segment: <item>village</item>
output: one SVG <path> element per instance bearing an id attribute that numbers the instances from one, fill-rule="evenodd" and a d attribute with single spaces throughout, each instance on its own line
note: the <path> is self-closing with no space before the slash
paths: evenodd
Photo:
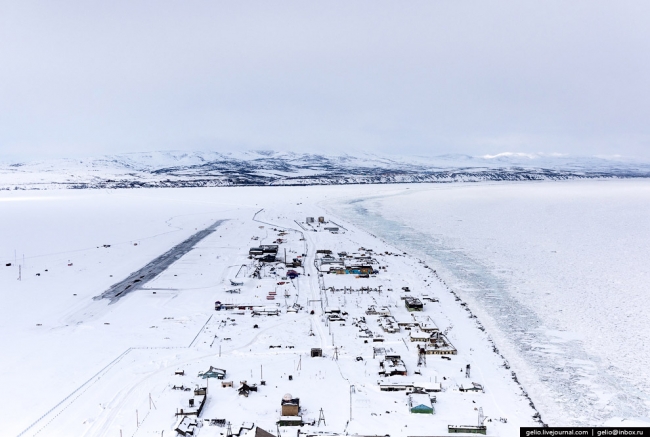
<path id="1" fill-rule="evenodd" d="M 442 312 L 438 297 L 443 289 L 434 272 L 421 261 L 409 266 L 407 254 L 357 244 L 345 227 L 321 217 L 307 217 L 286 227 L 262 220 L 263 211 L 256 215 L 257 226 L 246 253 L 230 268 L 214 303 L 214 316 L 201 333 L 203 348 L 213 354 L 178 368 L 168 376 L 171 389 L 164 394 L 177 400 L 175 411 L 155 411 L 155 416 L 175 416 L 173 430 L 182 436 L 387 435 L 382 429 L 400 429 L 391 435 L 428 435 L 426 430 L 436 429 L 438 433 L 501 435 L 509 420 L 489 406 L 491 385 L 502 381 L 485 380 L 482 373 L 473 372 L 471 350 L 458 350 L 449 338 L 457 321 Z M 155 428 L 153 419 L 139 426 Z M 404 269 L 418 269 L 416 276 Z"/>
<path id="2" fill-rule="evenodd" d="M 341 219 L 261 209 L 249 216 L 242 214 L 210 226 L 211 231 L 156 276 L 119 295 L 112 294 L 111 301 L 97 298 L 68 316 L 68 320 L 80 320 L 131 346 L 27 429 L 27 433 L 81 427 L 78 435 L 116 436 L 168 435 L 214 437 L 247 436 L 424 436 L 453 434 L 514 435 L 520 427 L 538 424 L 532 404 L 477 317 L 424 260 L 398 250 Z M 71 413 L 94 418 L 77 425 Z M 143 246 L 131 244 L 131 252 Z M 304 213 L 300 203 L 295 209 Z"/>

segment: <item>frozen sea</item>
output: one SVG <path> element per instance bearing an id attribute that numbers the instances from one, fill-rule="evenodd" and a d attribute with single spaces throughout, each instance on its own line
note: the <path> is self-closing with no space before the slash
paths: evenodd
<path id="1" fill-rule="evenodd" d="M 483 324 L 531 397 L 548 425 L 647 424 L 650 416 L 650 285 L 650 180 L 610 180 L 527 183 L 423 185 L 403 185 L 371 195 L 324 200 L 323 206 L 403 250 L 420 256 L 467 302 Z"/>

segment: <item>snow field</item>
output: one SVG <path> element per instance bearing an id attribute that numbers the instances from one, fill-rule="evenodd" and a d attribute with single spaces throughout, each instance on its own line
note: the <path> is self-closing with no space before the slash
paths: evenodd
<path id="1" fill-rule="evenodd" d="M 508 417 L 508 423 L 488 422 L 490 435 L 513 435 L 521 425 L 533 425 L 534 411 L 476 323 L 427 268 L 411 256 L 377 255 L 376 260 L 388 270 L 368 279 L 324 275 L 325 285 L 393 287 L 394 293 L 346 294 L 331 292 L 321 295 L 313 262 L 315 249 L 355 252 L 361 246 L 380 252 L 402 253 L 356 227 L 337 219 L 347 230 L 339 234 L 316 232 L 288 232 L 284 245 L 290 257 L 308 253 L 303 275 L 293 281 L 281 281 L 282 270 L 263 269 L 263 279 L 248 278 L 254 267 L 247 257 L 249 247 L 274 242 L 280 228 L 302 230 L 294 221 L 324 214 L 317 203 L 325 199 L 394 191 L 396 187 L 305 187 L 301 188 L 205 189 L 64 193 L 20 193 L 26 200 L 0 201 L 0 226 L 18 231 L 7 236 L 0 250 L 7 262 L 13 262 L 12 246 L 25 248 L 27 266 L 19 282 L 15 266 L 1 268 L 2 311 L 0 345 L 5 353 L 0 366 L 0 381 L 8 394 L 0 399 L 8 435 L 17 435 L 34 423 L 24 435 L 98 436 L 171 434 L 176 409 L 181 407 L 190 393 L 170 389 L 175 384 L 193 385 L 202 382 L 196 375 L 212 365 L 228 370 L 227 380 L 260 384 L 260 364 L 266 384 L 246 398 L 212 380 L 202 418 L 226 418 L 237 428 L 242 422 L 253 422 L 274 433 L 282 396 L 288 392 L 301 399 L 305 419 L 317 419 L 321 407 L 328 423 L 311 429 L 364 434 L 418 435 L 446 432 L 447 424 L 475 424 L 479 406 L 489 418 Z M 365 316 L 372 331 L 380 331 L 374 316 L 364 315 L 369 304 L 388 305 L 396 318 L 410 317 L 399 298 L 400 287 L 409 284 L 414 295 L 425 293 L 439 297 L 440 303 L 426 303 L 425 312 L 443 329 L 453 325 L 447 336 L 460 353 L 449 361 L 431 355 L 418 376 L 415 344 L 402 341 L 409 333 L 384 334 L 385 343 L 365 343 L 351 322 L 354 317 Z M 404 392 L 379 392 L 378 360 L 373 358 L 373 346 L 379 345 L 403 356 L 409 375 L 387 379 L 406 382 L 439 380 L 445 389 L 437 395 L 435 416 L 409 415 Z M 113 304 L 91 298 L 218 218 L 227 220 L 213 233 L 151 282 Z M 251 317 L 249 310 L 214 311 L 215 299 L 225 303 L 280 304 L 281 316 Z M 319 302 L 321 298 L 350 312 L 346 324 L 326 323 Z M 455 386 L 472 381 L 485 385 L 485 393 L 468 394 L 454 391 Z M 241 294 L 229 294 L 230 282 L 244 264 Z M 199 435 L 221 435 L 225 428 L 204 426 Z M 323 347 L 324 358 L 309 358 L 310 347 Z M 285 310 L 295 302 L 305 308 L 296 314 Z M 472 365 L 472 378 L 466 379 L 459 369 Z M 271 289 L 278 293 L 275 302 L 265 299 Z M 18 199 L 14 193 L 2 193 L 3 199 Z M 296 429 L 288 428 L 282 435 L 293 435 Z M 179 369 L 185 370 L 185 376 L 173 375 Z"/>

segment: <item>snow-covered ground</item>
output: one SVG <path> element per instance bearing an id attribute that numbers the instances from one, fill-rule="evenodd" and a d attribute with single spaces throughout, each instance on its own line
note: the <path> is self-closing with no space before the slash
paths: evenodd
<path id="1" fill-rule="evenodd" d="M 213 366 L 227 370 L 226 380 L 235 384 L 223 389 L 219 380 L 209 380 L 207 401 L 200 419 L 227 419 L 236 433 L 243 423 L 252 422 L 276 434 L 281 399 L 287 392 L 299 398 L 305 423 L 302 432 L 313 430 L 359 434 L 424 435 L 445 433 L 448 424 L 475 425 L 482 407 L 490 435 L 513 435 L 521 425 L 535 425 L 534 411 L 478 323 L 424 264 L 348 223 L 325 215 L 342 227 L 338 234 L 303 230 L 305 217 L 324 215 L 318 203 L 331 198 L 367 196 L 378 191 L 377 186 L 344 187 L 239 188 L 88 191 L 6 192 L 0 196 L 0 225 L 3 229 L 0 277 L 0 351 L 1 418 L 4 435 L 93 436 L 173 435 L 177 409 L 188 408 L 193 392 L 172 389 L 176 386 L 193 387 L 206 383 L 197 374 Z M 354 322 L 365 316 L 368 330 L 381 334 L 376 316 L 366 315 L 369 305 L 386 306 L 398 321 L 411 318 L 401 299 L 403 286 L 410 286 L 412 296 L 436 295 L 441 302 L 426 302 L 423 314 L 432 318 L 459 352 L 447 360 L 431 354 L 420 368 L 415 345 L 404 328 L 399 333 L 382 333 L 383 342 L 370 341 Z M 110 299 L 93 299 L 114 284 L 217 220 L 225 220 L 190 251 L 145 285 L 110 304 Z M 319 279 L 314 263 L 316 249 L 361 253 L 371 249 L 380 273 L 370 278 L 326 274 Z M 406 392 L 380 392 L 378 381 L 408 383 L 440 382 L 444 390 L 436 395 L 435 415 L 409 414 Z M 279 258 L 302 257 L 305 263 L 297 280 L 282 280 L 287 269 L 280 263 L 262 268 L 260 279 L 251 277 L 256 263 L 248 258 L 248 247 L 272 243 L 281 237 Z M 406 376 L 381 377 L 378 373 L 381 357 L 373 347 L 401 356 L 408 372 Z M 252 317 L 250 309 L 214 311 L 217 299 L 225 304 L 265 306 L 279 304 L 281 315 Z M 322 310 L 327 306 L 339 306 L 348 313 L 345 322 L 328 322 Z M 198 435 L 223 436 L 227 428 L 205 424 Z M 242 380 L 259 387 L 247 397 L 238 395 L 236 388 Z M 473 382 L 483 384 L 486 392 L 470 393 L 456 390 Z M 324 358 L 310 358 L 312 347 L 322 347 Z M 321 291 L 321 287 L 350 288 L 353 292 Z M 295 435 L 295 427 L 280 427 L 282 435 Z M 465 365 L 471 364 L 471 378 L 465 378 Z M 317 426 L 321 408 L 326 422 Z M 303 307 L 297 312 L 286 311 L 295 304 Z M 244 285 L 232 286 L 231 279 Z M 226 292 L 239 287 L 240 293 Z"/>
<path id="2" fill-rule="evenodd" d="M 561 425 L 648 417 L 647 320 L 644 310 L 649 209 L 650 183 L 642 181 L 521 184 L 422 185 L 204 188 L 179 189 L 6 192 L 0 193 L 0 225 L 4 231 L 0 246 L 0 370 L 2 435 L 91 436 L 173 435 L 177 409 L 186 408 L 193 393 L 172 389 L 206 383 L 196 375 L 212 366 L 225 369 L 235 388 L 222 388 L 221 381 L 210 379 L 202 419 L 227 419 L 236 433 L 242 423 L 252 422 L 276 435 L 281 399 L 287 392 L 300 399 L 304 422 L 317 421 L 322 407 L 327 424 L 302 427 L 303 432 L 326 431 L 371 435 L 443 435 L 449 424 L 474 425 L 482 407 L 490 435 L 518 435 L 518 426 L 535 426 L 534 411 L 521 388 L 528 392 L 546 423 Z M 426 366 L 417 367 L 416 343 L 409 341 L 409 331 L 383 333 L 376 316 L 365 314 L 369 306 L 387 307 L 398 322 L 411 318 L 401 299 L 405 285 L 413 296 L 435 296 L 440 302 L 425 301 L 425 311 L 459 351 L 449 360 L 428 354 Z M 223 221 L 207 236 L 154 279 L 114 302 L 94 298 L 186 239 L 219 221 Z M 327 274 L 319 278 L 314 262 L 318 249 L 372 254 L 380 271 L 374 278 Z M 378 381 L 408 383 L 442 382 L 433 415 L 409 414 L 405 392 L 380 392 Z M 281 240 L 279 258 L 301 257 L 304 263 L 296 280 L 282 280 L 287 270 L 282 264 L 264 266 L 259 279 L 251 277 L 257 266 L 248 256 L 248 248 Z M 407 376 L 380 377 L 376 346 L 403 357 Z M 279 307 L 281 315 L 252 317 L 250 309 L 215 311 L 215 303 Z M 335 234 L 304 224 L 306 216 L 322 216 L 341 229 Z M 345 322 L 328 322 L 322 310 L 335 305 L 348 312 Z M 359 330 L 361 316 L 371 332 L 383 335 L 384 342 L 374 342 Z M 205 425 L 199 436 L 223 436 L 227 428 Z M 236 392 L 241 380 L 259 387 L 246 398 Z M 485 393 L 457 392 L 472 382 L 483 384 Z M 324 358 L 310 358 L 313 347 L 322 347 Z M 281 427 L 282 435 L 295 435 L 295 427 Z M 471 364 L 471 378 L 464 378 L 465 365 Z M 295 304 L 303 307 L 297 312 L 286 311 Z"/>
<path id="3" fill-rule="evenodd" d="M 647 310 L 650 249 L 650 181 L 624 181 L 525 183 L 400 187 L 390 193 L 331 203 L 331 209 L 409 252 L 416 252 L 423 256 L 469 304 L 486 326 L 502 353 L 507 357 L 547 423 L 555 425 L 578 424 L 628 423 L 633 418 L 650 418 L 650 373 L 646 370 L 650 357 L 650 314 Z"/>

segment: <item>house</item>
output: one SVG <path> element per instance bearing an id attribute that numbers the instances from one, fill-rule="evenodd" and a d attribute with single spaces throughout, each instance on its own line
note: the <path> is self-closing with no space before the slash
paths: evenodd
<path id="1" fill-rule="evenodd" d="M 184 436 L 194 436 L 198 426 L 198 420 L 195 418 L 191 418 L 188 416 L 182 416 L 178 421 L 174 429 L 179 435 Z"/>
<path id="2" fill-rule="evenodd" d="M 245 429 L 244 427 L 244 430 L 240 429 L 239 436 L 240 437 L 275 437 L 274 435 L 263 429 L 257 426 L 253 426 L 255 427 L 253 428 L 242 434 L 242 433 Z"/>
<path id="3" fill-rule="evenodd" d="M 286 394 L 283 398 L 281 402 L 281 416 L 285 417 L 290 416 L 299 417 L 300 409 L 300 403 L 299 398 L 292 398 L 291 394 Z"/>
<path id="4" fill-rule="evenodd" d="M 265 263 L 271 263 L 276 262 L 276 255 L 272 254 L 266 254 L 259 258 L 259 261 Z"/>
<path id="5" fill-rule="evenodd" d="M 430 343 L 424 345 L 424 347 L 418 347 L 420 354 L 424 354 L 431 355 L 429 354 L 442 355 L 456 355 L 457 351 L 455 347 L 451 344 L 444 334 L 436 332 L 431 334 Z"/>
<path id="6" fill-rule="evenodd" d="M 262 256 L 263 256 L 263 250 L 259 247 L 253 247 L 249 249 L 249 256 L 255 257 Z"/>
<path id="7" fill-rule="evenodd" d="M 460 386 L 458 390 L 461 392 L 484 392 L 484 389 L 482 385 L 478 383 L 472 382 L 472 386 L 468 387 Z"/>
<path id="8" fill-rule="evenodd" d="M 414 329 L 409 332 L 409 338 L 411 342 L 418 342 L 429 343 L 431 339 L 431 334 L 429 333 L 424 332 L 419 329 Z"/>
<path id="9" fill-rule="evenodd" d="M 384 376 L 390 376 L 399 375 L 406 376 L 407 372 L 406 367 L 403 361 L 399 355 L 386 355 L 384 360 L 380 361 L 379 365 L 380 365 L 379 375 Z"/>
<path id="10" fill-rule="evenodd" d="M 389 383 L 379 383 L 380 391 L 408 391 L 413 389 L 413 384 L 409 384 Z"/>
<path id="11" fill-rule="evenodd" d="M 203 372 L 199 372 L 198 376 L 204 379 L 209 378 L 215 378 L 221 380 L 225 378 L 226 374 L 226 370 L 217 368 L 210 366 L 210 367 L 207 371 Z"/>
<path id="12" fill-rule="evenodd" d="M 400 329 L 395 320 L 392 316 L 383 316 L 378 319 L 379 324 L 384 331 L 384 332 L 389 333 L 396 333 L 400 331 Z"/>
<path id="13" fill-rule="evenodd" d="M 249 256 L 256 257 L 261 257 L 267 255 L 272 256 L 274 260 L 278 252 L 279 246 L 277 245 L 262 245 L 258 247 L 253 247 L 249 249 Z"/>
<path id="14" fill-rule="evenodd" d="M 240 382 L 240 386 L 238 389 L 238 393 L 243 396 L 248 397 L 249 393 L 252 392 L 257 392 L 258 389 L 256 385 L 251 385 L 247 384 L 247 381 L 242 381 Z"/>
<path id="15" fill-rule="evenodd" d="M 428 394 L 418 393 L 413 393 L 409 395 L 409 409 L 410 413 L 419 414 L 434 414 L 434 410 L 432 405 L 431 400 Z"/>
<path id="16" fill-rule="evenodd" d="M 412 314 L 411 315 L 413 319 L 417 324 L 419 330 L 429 333 L 439 332 L 439 328 L 437 326 L 429 316 L 421 314 Z"/>
<path id="17" fill-rule="evenodd" d="M 440 382 L 416 382 L 418 383 L 414 383 L 414 389 L 417 390 L 424 392 L 440 392 L 442 391 L 442 387 Z"/>
<path id="18" fill-rule="evenodd" d="M 279 316 L 280 312 L 279 308 L 271 306 L 266 306 L 264 307 L 255 307 L 252 312 L 253 315 L 265 315 L 270 316 L 272 315 Z"/>
<path id="19" fill-rule="evenodd" d="M 404 298 L 405 304 L 405 305 L 408 311 L 423 311 L 423 303 L 417 298 L 416 298 L 408 296 Z"/>
<path id="20" fill-rule="evenodd" d="M 280 426 L 302 426 L 302 417 L 300 416 L 281 416 L 278 422 L 276 423 Z"/>
<path id="21" fill-rule="evenodd" d="M 329 306 L 325 308 L 325 314 L 340 314 L 341 312 L 340 307 Z"/>
<path id="22" fill-rule="evenodd" d="M 481 434 L 486 435 L 487 431 L 486 426 L 482 425 L 477 426 L 471 425 L 448 425 L 448 433 L 464 433 Z"/>

